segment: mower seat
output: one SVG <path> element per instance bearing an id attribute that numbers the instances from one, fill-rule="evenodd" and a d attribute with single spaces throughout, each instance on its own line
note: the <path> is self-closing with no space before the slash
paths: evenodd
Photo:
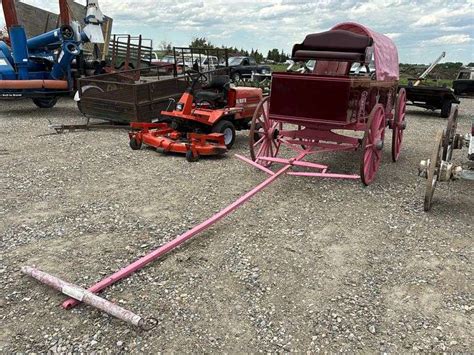
<path id="1" fill-rule="evenodd" d="M 216 106 L 223 107 L 227 102 L 227 95 L 230 84 L 230 80 L 229 76 L 225 75 L 214 75 L 211 81 L 208 85 L 203 86 L 202 90 L 195 94 L 196 102 L 206 101 Z"/>
<path id="2" fill-rule="evenodd" d="M 216 92 L 210 91 L 205 91 L 203 90 L 196 93 L 195 97 L 197 101 L 197 102 L 204 101 L 208 101 L 213 102 L 223 98 L 223 93 Z"/>

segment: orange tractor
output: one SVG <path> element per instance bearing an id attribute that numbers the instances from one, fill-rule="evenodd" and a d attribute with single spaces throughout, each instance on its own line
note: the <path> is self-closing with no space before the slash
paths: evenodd
<path id="1" fill-rule="evenodd" d="M 190 85 L 183 94 L 173 110 L 161 112 L 162 120 L 157 123 L 148 123 L 134 122 L 130 124 L 133 130 L 129 134 L 131 148 L 137 150 L 141 148 L 143 144 L 160 149 L 166 152 L 184 153 L 188 161 L 192 162 L 198 160 L 200 156 L 221 155 L 226 153 L 234 143 L 237 130 L 248 129 L 255 110 L 262 97 L 262 90 L 258 88 L 236 87 L 231 87 L 229 76 L 225 75 L 213 75 L 210 81 L 205 74 L 193 71 L 187 71 L 190 81 Z M 199 89 L 197 87 L 200 82 L 208 82 Z"/>

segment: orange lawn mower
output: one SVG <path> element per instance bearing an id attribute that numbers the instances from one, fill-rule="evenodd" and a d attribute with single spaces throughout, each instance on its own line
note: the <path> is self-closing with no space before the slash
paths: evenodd
<path id="1" fill-rule="evenodd" d="M 238 87 L 231 87 L 229 75 L 213 75 L 209 83 L 198 90 L 196 85 L 200 82 L 209 82 L 205 74 L 194 71 L 188 71 L 187 74 L 190 78 L 190 85 L 183 94 L 173 110 L 160 112 L 163 118 L 161 122 L 151 123 L 134 122 L 130 124 L 133 130 L 129 134 L 131 148 L 137 150 L 141 148 L 143 144 L 166 152 L 183 153 L 189 162 L 197 161 L 200 156 L 223 155 L 231 148 L 235 140 L 236 130 L 249 129 L 254 112 L 262 97 L 262 90 L 258 88 Z"/>

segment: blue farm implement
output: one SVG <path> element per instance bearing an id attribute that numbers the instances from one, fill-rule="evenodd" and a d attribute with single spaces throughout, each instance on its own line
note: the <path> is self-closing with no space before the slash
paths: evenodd
<path id="1" fill-rule="evenodd" d="M 70 94 L 75 87 L 71 73 L 71 65 L 81 52 L 81 46 L 92 37 L 87 25 L 82 33 L 76 23 L 64 24 L 58 28 L 28 39 L 24 27 L 18 24 L 13 0 L 2 1 L 9 34 L 8 41 L 0 41 L 0 98 L 10 99 L 31 98 L 38 107 L 47 108 L 54 106 L 58 96 Z M 100 28 L 100 20 L 90 25 Z M 93 6 L 100 12 L 94 3 Z"/>

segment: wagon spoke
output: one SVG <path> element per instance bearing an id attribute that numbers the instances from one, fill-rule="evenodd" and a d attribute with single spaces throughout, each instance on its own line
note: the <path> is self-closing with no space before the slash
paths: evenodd
<path id="1" fill-rule="evenodd" d="M 273 151 L 273 146 L 270 142 L 269 147 L 269 151 L 270 155 L 268 156 L 272 157 L 274 156 Z"/>
<path id="2" fill-rule="evenodd" d="M 273 145 L 275 146 L 276 152 L 278 152 L 279 146 L 280 145 L 279 142 L 275 141 L 277 140 L 272 140 Z"/>
<path id="3" fill-rule="evenodd" d="M 265 138 L 265 137 L 263 134 L 259 139 L 259 140 L 255 142 L 253 146 L 255 147 L 260 144 L 262 143 Z M 258 133 L 260 133 L 259 131 Z"/>

